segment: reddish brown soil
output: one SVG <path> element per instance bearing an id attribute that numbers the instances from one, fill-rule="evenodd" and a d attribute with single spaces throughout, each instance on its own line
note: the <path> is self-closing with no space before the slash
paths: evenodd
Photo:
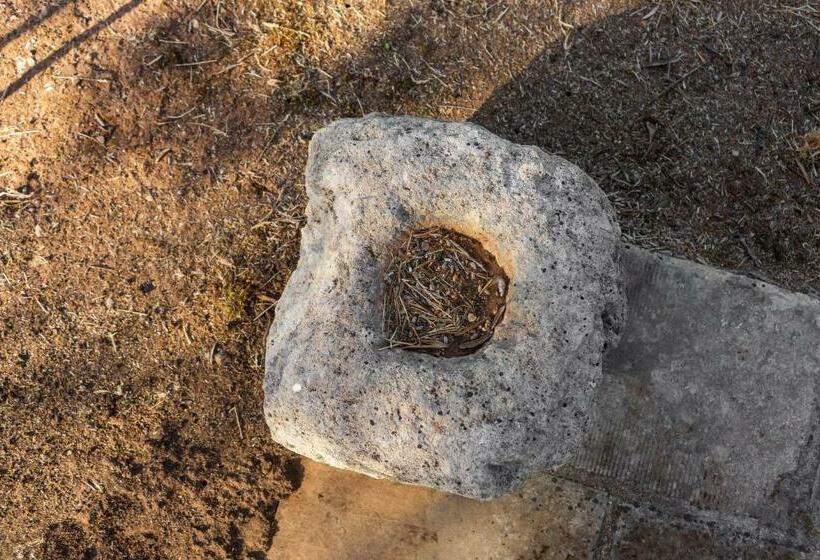
<path id="1" fill-rule="evenodd" d="M 709 263 L 744 270 L 800 290 L 820 290 L 820 194 L 816 152 L 804 148 L 806 134 L 820 127 L 820 23 L 809 2 L 645 2 L 636 0 L 459 2 L 164 0 L 0 0 L 0 556 L 15 558 L 263 558 L 276 533 L 276 506 L 301 482 L 299 461 L 270 441 L 261 413 L 264 337 L 286 279 L 295 265 L 304 200 L 302 173 L 310 132 L 335 118 L 377 111 L 473 120 L 512 140 L 536 144 L 579 163 L 609 192 L 628 240 Z"/>

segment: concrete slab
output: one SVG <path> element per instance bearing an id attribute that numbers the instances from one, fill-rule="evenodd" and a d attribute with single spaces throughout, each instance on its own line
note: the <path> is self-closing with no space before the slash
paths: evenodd
<path id="1" fill-rule="evenodd" d="M 612 542 L 602 545 L 599 558 L 613 560 L 678 560 L 684 558 L 704 560 L 733 559 L 762 560 L 807 560 L 816 556 L 779 544 L 709 526 L 673 520 L 634 508 L 625 507 L 620 510 L 616 509 L 613 515 Z"/>
<path id="2" fill-rule="evenodd" d="M 817 382 L 820 377 L 820 302 L 805 295 L 792 293 L 764 282 L 677 259 L 662 257 L 634 248 L 625 249 L 623 261 L 627 282 L 628 318 L 620 344 L 605 359 L 603 380 L 595 392 L 594 429 L 564 475 L 628 498 L 653 502 L 660 507 L 677 504 L 751 517 L 778 527 L 799 527 L 815 534 L 818 488 Z"/>
<path id="3" fill-rule="evenodd" d="M 279 560 L 371 560 L 376 558 L 430 560 L 537 558 L 546 559 L 587 558 L 591 556 L 607 505 L 604 494 L 584 488 L 577 484 L 543 475 L 533 478 L 518 492 L 490 502 L 480 502 L 423 488 L 374 479 L 305 460 L 305 477 L 299 490 L 281 505 L 277 514 L 278 529 L 268 558 Z"/>

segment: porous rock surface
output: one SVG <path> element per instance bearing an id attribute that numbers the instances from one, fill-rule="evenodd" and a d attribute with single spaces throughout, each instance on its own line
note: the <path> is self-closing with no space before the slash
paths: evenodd
<path id="1" fill-rule="evenodd" d="M 619 260 L 619 229 L 605 194 L 576 166 L 536 148 L 512 144 L 475 125 L 402 117 L 371 116 L 337 121 L 313 135 L 305 178 L 308 196 L 307 223 L 302 232 L 300 261 L 280 299 L 266 346 L 265 416 L 275 440 L 293 451 L 330 465 L 486 500 L 513 490 L 531 473 L 564 464 L 587 430 L 589 400 L 601 374 L 602 353 L 617 342 L 625 308 Z M 385 347 L 382 325 L 384 288 L 382 278 L 392 244 L 411 228 L 439 224 L 479 239 L 510 276 L 506 314 L 489 343 L 468 357 L 444 358 Z"/>

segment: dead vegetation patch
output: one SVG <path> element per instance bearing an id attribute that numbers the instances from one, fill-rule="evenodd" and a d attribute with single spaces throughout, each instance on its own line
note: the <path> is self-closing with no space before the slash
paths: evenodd
<path id="1" fill-rule="evenodd" d="M 384 277 L 385 291 L 383 330 L 389 348 L 399 348 L 448 357 L 462 356 L 474 352 L 490 340 L 506 309 L 505 301 L 509 279 L 494 257 L 476 239 L 438 226 L 411 231 L 394 249 L 390 264 Z"/>
<path id="2" fill-rule="evenodd" d="M 820 159 L 820 129 L 809 132 L 803 135 L 801 144 L 798 149 L 802 157 L 810 162 L 814 162 Z"/>

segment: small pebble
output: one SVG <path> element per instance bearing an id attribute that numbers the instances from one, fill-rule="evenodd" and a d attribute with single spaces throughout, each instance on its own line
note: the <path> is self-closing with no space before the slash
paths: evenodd
<path id="1" fill-rule="evenodd" d="M 228 357 L 227 353 L 221 346 L 217 345 L 213 352 L 213 360 L 216 365 L 221 365 L 225 363 Z"/>
<path id="2" fill-rule="evenodd" d="M 477 317 L 476 315 L 472 313 L 468 313 L 467 316 L 467 320 L 471 323 L 476 321 Z"/>

